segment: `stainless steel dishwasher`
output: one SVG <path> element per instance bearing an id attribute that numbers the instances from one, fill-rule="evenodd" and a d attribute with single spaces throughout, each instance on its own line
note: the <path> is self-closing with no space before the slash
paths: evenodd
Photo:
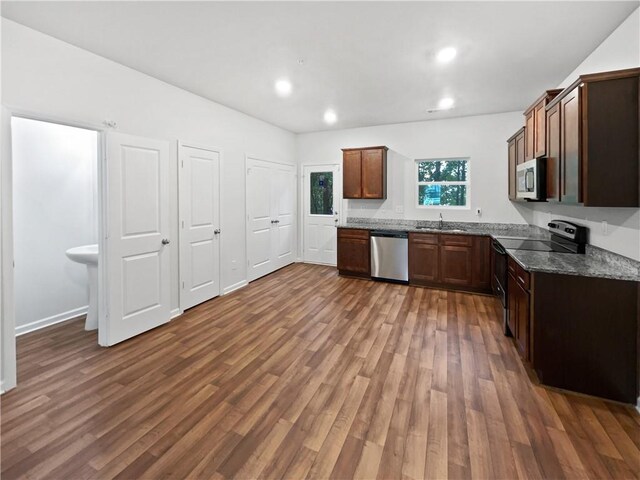
<path id="1" fill-rule="evenodd" d="M 408 236 L 407 232 L 403 232 L 383 230 L 373 230 L 370 235 L 371 249 L 371 274 L 372 278 L 376 279 L 407 283 L 408 281 Z"/>

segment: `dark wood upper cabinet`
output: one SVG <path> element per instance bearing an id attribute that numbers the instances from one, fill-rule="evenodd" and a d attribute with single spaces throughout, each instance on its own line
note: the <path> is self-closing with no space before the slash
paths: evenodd
<path id="1" fill-rule="evenodd" d="M 383 146 L 353 149 L 343 149 L 343 197 L 346 199 L 386 199 L 387 157 L 388 148 Z"/>
<path id="2" fill-rule="evenodd" d="M 546 123 L 547 133 L 546 137 L 547 145 L 546 170 L 547 174 L 546 191 L 547 201 L 554 202 L 560 201 L 560 184 L 562 176 L 561 172 L 560 153 L 560 105 L 556 104 L 546 112 Z"/>
<path id="3" fill-rule="evenodd" d="M 343 198 L 362 198 L 362 152 L 358 150 L 353 151 L 343 151 Z"/>
<path id="4" fill-rule="evenodd" d="M 524 128 L 520 128 L 513 136 L 508 139 L 508 196 L 510 200 L 517 200 L 516 179 L 516 167 L 518 163 L 518 143 L 521 147 L 524 136 Z"/>
<path id="5" fill-rule="evenodd" d="M 526 126 L 517 134 L 515 138 L 516 154 L 516 166 L 525 162 L 526 142 L 526 136 L 525 134 L 526 130 Z"/>
<path id="6" fill-rule="evenodd" d="M 366 277 L 370 277 L 370 238 L 368 230 L 352 229 L 343 229 L 339 228 L 337 233 L 337 266 L 340 274 Z"/>
<path id="7" fill-rule="evenodd" d="M 525 129 L 524 152 L 524 161 L 534 158 L 535 143 L 534 142 L 535 138 L 534 111 L 532 110 L 525 114 Z"/>
<path id="8" fill-rule="evenodd" d="M 546 156 L 546 124 L 545 107 L 550 102 L 563 90 L 560 89 L 546 90 L 524 113 L 525 119 L 525 161 L 542 156 Z"/>
<path id="9" fill-rule="evenodd" d="M 640 207 L 640 147 L 639 142 L 640 116 L 639 100 L 640 78 L 640 68 L 581 76 L 546 106 L 547 122 L 547 147 L 553 160 L 548 171 L 548 183 L 559 184 L 559 196 L 550 197 L 568 204 L 582 204 L 586 206 L 613 207 Z M 556 148 L 560 154 L 555 156 Z"/>
<path id="10" fill-rule="evenodd" d="M 581 174 L 580 153 L 580 107 L 579 96 L 581 87 L 576 87 L 561 99 L 559 103 L 560 107 L 560 156 L 562 168 L 561 176 L 560 201 L 566 203 L 578 203 L 582 201 L 580 178 Z"/>

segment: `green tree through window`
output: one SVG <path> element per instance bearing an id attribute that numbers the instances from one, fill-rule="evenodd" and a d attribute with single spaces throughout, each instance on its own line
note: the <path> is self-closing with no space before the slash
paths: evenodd
<path id="1" fill-rule="evenodd" d="M 417 160 L 418 188 L 418 206 L 460 207 L 468 205 L 468 192 L 469 182 L 468 159 L 453 159 L 449 160 Z"/>
<path id="2" fill-rule="evenodd" d="M 310 175 L 310 214 L 315 215 L 333 215 L 333 172 L 329 171 L 330 172 L 312 172 Z"/>

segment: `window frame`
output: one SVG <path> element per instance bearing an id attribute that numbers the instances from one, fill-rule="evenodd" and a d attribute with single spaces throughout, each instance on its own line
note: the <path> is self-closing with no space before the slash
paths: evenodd
<path id="1" fill-rule="evenodd" d="M 416 208 L 423 209 L 436 209 L 459 210 L 471 210 L 471 161 L 470 157 L 452 157 L 450 158 L 430 158 L 416 159 L 414 162 L 414 176 L 415 186 L 414 191 Z M 467 177 L 466 181 L 419 181 L 419 164 L 425 162 L 435 162 L 438 161 L 465 161 L 467 166 Z M 466 205 L 423 205 L 419 203 L 420 195 L 419 191 L 421 186 L 426 186 L 428 185 L 440 185 L 444 186 L 455 185 L 462 185 L 466 186 Z"/>

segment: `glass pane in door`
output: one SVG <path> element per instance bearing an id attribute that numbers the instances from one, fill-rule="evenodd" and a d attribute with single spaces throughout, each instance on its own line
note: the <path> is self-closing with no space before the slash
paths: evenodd
<path id="1" fill-rule="evenodd" d="M 310 175 L 310 215 L 333 215 L 333 172 L 329 171 L 330 172 L 312 172 Z"/>

